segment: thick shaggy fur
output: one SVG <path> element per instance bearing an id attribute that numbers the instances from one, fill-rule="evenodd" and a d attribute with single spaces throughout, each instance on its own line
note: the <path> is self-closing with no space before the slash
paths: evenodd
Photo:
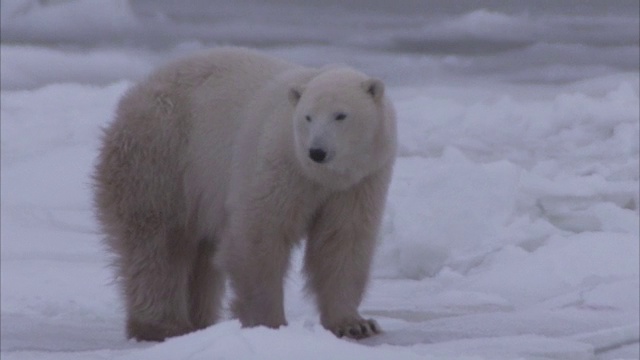
<path id="1" fill-rule="evenodd" d="M 119 104 L 114 122 L 106 129 L 94 177 L 97 215 L 113 255 L 125 301 L 128 337 L 140 340 L 161 340 L 209 326 L 216 321 L 227 274 L 234 293 L 232 310 L 244 326 L 264 325 L 275 328 L 286 324 L 283 305 L 283 278 L 287 270 L 291 248 L 299 239 L 307 238 L 305 270 L 309 278 L 308 288 L 316 297 L 323 326 L 340 336 L 365 337 L 380 331 L 373 321 L 362 319 L 357 310 L 364 293 L 395 155 L 396 135 L 395 115 L 380 82 L 348 68 L 310 69 L 242 49 L 223 48 L 171 63 L 128 91 Z M 320 161 L 310 159 L 310 148 L 319 148 L 327 157 Z"/>

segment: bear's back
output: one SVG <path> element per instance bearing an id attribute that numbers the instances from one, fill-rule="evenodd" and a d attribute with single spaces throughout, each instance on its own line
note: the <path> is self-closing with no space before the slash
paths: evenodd
<path id="1" fill-rule="evenodd" d="M 219 225 L 229 173 L 233 143 L 245 106 L 259 89 L 280 73 L 298 66 L 247 49 L 233 48 L 222 48 L 200 53 L 165 65 L 131 88 L 120 101 L 114 122 L 105 130 L 102 152 L 94 176 L 96 180 L 96 204 L 99 216 L 107 232 L 116 232 L 110 230 L 111 224 L 125 224 L 130 228 L 149 223 L 148 219 L 182 226 L 200 211 L 199 206 L 207 203 L 211 206 L 206 214 L 199 214 L 201 219 L 209 215 L 212 228 Z"/>

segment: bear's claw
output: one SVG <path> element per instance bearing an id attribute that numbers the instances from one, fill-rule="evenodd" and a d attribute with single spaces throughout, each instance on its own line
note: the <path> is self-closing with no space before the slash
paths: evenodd
<path id="1" fill-rule="evenodd" d="M 381 332 L 380 328 L 376 321 L 372 319 L 363 319 L 336 327 L 331 331 L 339 338 L 346 337 L 358 340 L 370 337 L 377 334 Z"/>

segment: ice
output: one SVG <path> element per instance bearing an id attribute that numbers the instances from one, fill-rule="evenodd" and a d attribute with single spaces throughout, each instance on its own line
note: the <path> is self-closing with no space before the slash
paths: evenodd
<path id="1" fill-rule="evenodd" d="M 2 21 L 1 30 L 10 33 L 20 33 L 25 39 L 41 39 L 54 40 L 64 38 L 80 40 L 89 37 L 101 40 L 105 38 L 125 36 L 138 22 L 133 13 L 129 1 L 125 0 L 115 0 L 107 2 L 95 2 L 88 0 L 47 0 L 43 1 L 31 0 L 5 0 L 2 4 Z"/>
<path id="2" fill-rule="evenodd" d="M 2 0 L 1 29 L 0 151 L 1 156 L 0 353 L 3 359 L 320 359 L 640 359 L 640 189 L 639 10 L 637 1 L 595 2 L 572 0 L 536 4 L 523 1 L 334 1 L 188 0 L 179 4 L 166 0 L 96 2 L 85 0 Z M 122 305 L 92 211 L 90 177 L 103 127 L 109 123 L 120 95 L 162 62 L 200 49 L 227 44 L 250 46 L 304 64 L 346 63 L 385 80 L 399 118 L 399 152 L 369 289 L 361 308 L 365 316 L 376 318 L 385 333 L 359 342 L 337 339 L 319 325 L 312 299 L 304 295 L 300 248 L 296 251 L 285 291 L 288 327 L 241 329 L 238 322 L 227 318 L 213 327 L 158 344 L 126 341 Z"/>
<path id="3" fill-rule="evenodd" d="M 432 159 L 417 157 L 401 158 L 396 167 L 396 175 L 391 187 L 388 211 L 394 217 L 387 221 L 393 232 L 387 235 L 390 239 L 385 245 L 397 244 L 396 266 L 403 277 L 418 279 L 436 274 L 451 258 L 457 259 L 474 249 L 491 247 L 491 242 L 499 235 L 494 231 L 508 221 L 515 209 L 514 199 L 518 182 L 518 169 L 506 162 L 498 162 L 484 165 L 471 162 L 456 148 L 447 148 L 441 157 Z"/>
<path id="4" fill-rule="evenodd" d="M 456 354 L 472 354 L 475 356 L 485 356 L 489 358 L 498 360 L 505 359 L 523 358 L 532 360 L 553 359 L 563 360 L 565 359 L 588 360 L 593 358 L 593 346 L 581 342 L 565 340 L 559 340 L 545 337 L 528 335 L 483 339 L 478 339 L 459 341 L 453 341 L 424 347 L 424 352 L 442 357 L 446 357 Z"/>
<path id="5" fill-rule="evenodd" d="M 0 80 L 3 89 L 33 89 L 53 83 L 66 83 L 98 85 L 107 85 L 125 79 L 141 78 L 152 69 L 153 57 L 147 53 L 134 50 L 128 51 L 108 49 L 101 49 L 89 52 L 85 50 L 63 50 L 38 47 L 27 45 L 3 45 L 0 64 L 3 76 Z M 96 69 L 102 69 L 97 73 Z"/>

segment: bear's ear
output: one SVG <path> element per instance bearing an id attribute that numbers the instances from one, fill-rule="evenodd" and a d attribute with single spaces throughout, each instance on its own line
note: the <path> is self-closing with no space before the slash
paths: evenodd
<path id="1" fill-rule="evenodd" d="M 292 105 L 296 106 L 300 99 L 301 98 L 304 87 L 300 86 L 295 86 L 291 88 L 290 88 L 288 96 L 289 100 L 290 101 Z"/>
<path id="2" fill-rule="evenodd" d="M 384 85 L 382 81 L 378 79 L 373 78 L 367 80 L 362 83 L 362 87 L 366 92 L 368 94 L 377 102 L 383 97 L 384 93 Z"/>

